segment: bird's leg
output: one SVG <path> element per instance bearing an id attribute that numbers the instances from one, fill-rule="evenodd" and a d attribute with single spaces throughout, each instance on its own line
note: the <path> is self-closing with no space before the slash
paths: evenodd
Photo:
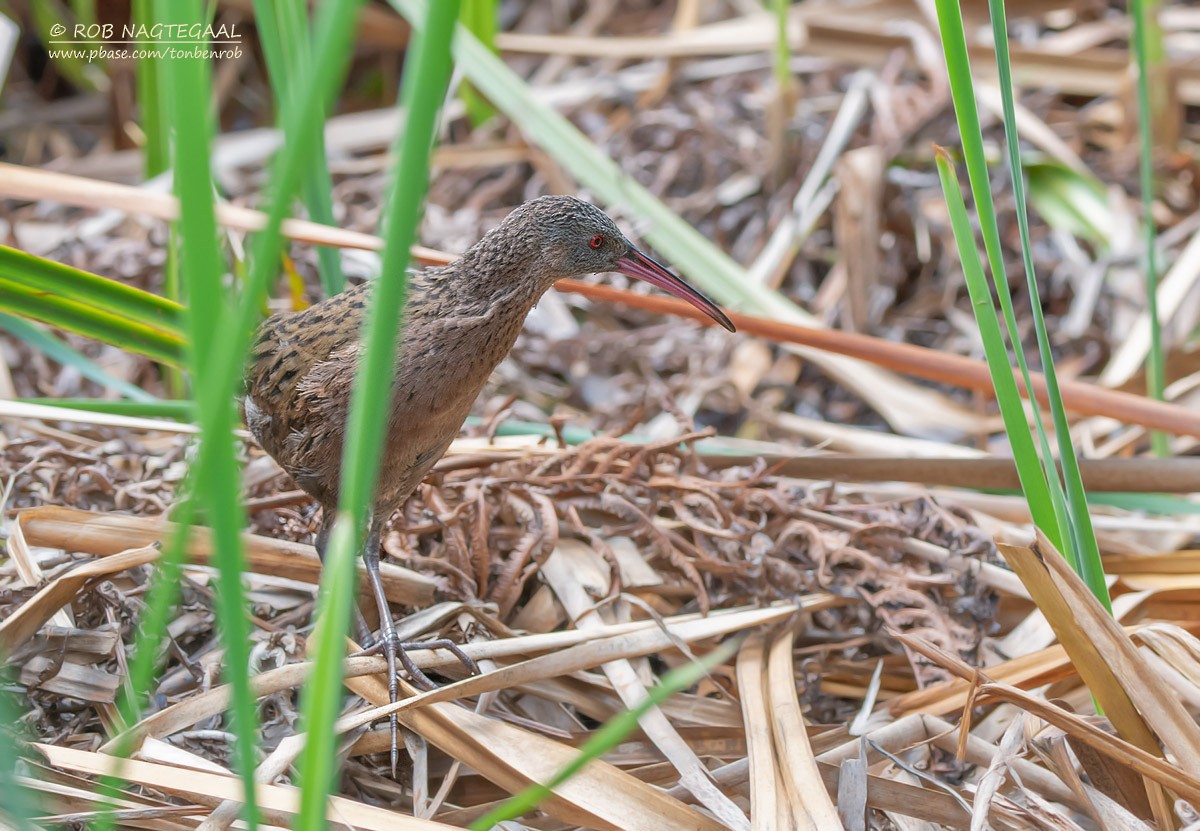
<path id="1" fill-rule="evenodd" d="M 387 659 L 388 673 L 389 701 L 394 704 L 398 699 L 398 684 L 396 662 L 398 652 L 405 668 L 414 682 L 419 684 L 423 681 L 432 687 L 432 682 L 421 672 L 404 652 L 396 632 L 388 601 L 385 595 L 381 578 L 379 553 L 383 521 L 373 516 L 363 553 L 368 579 L 377 604 L 380 626 L 380 645 Z M 390 730 L 390 764 L 393 777 L 395 777 L 398 759 L 398 730 L 396 713 L 392 713 L 389 718 Z"/>
<path id="2" fill-rule="evenodd" d="M 414 685 L 424 690 L 434 689 L 437 685 L 420 669 L 408 654 L 408 650 L 444 648 L 455 655 L 472 674 L 479 674 L 478 665 L 459 646 L 449 639 L 415 642 L 402 642 L 396 632 L 388 601 L 385 595 L 380 572 L 380 550 L 382 527 L 385 520 L 373 518 L 364 549 L 364 560 L 369 582 L 377 604 L 380 622 L 380 640 L 377 646 L 370 648 L 359 654 L 373 654 L 381 650 L 387 659 L 389 676 L 389 698 L 391 703 L 398 701 L 398 685 L 396 663 L 398 659 Z M 398 759 L 397 720 L 394 712 L 390 717 L 391 743 L 391 767 L 394 776 Z"/>
<path id="3" fill-rule="evenodd" d="M 336 511 L 331 508 L 322 508 L 322 523 L 314 538 L 314 547 L 323 566 L 326 550 Z M 355 603 L 354 607 L 355 639 L 360 643 L 367 646 L 371 645 L 374 641 L 369 627 L 359 605 Z"/>

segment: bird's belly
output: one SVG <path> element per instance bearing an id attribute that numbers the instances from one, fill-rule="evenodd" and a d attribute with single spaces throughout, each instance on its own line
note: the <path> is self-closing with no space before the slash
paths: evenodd
<path id="1" fill-rule="evenodd" d="M 396 405 L 388 424 L 388 436 L 384 445 L 383 466 L 379 473 L 379 484 L 376 496 L 376 506 L 380 509 L 397 508 L 412 493 L 454 441 L 485 383 L 462 383 L 468 379 L 455 378 L 438 394 L 418 395 L 409 400 L 402 387 L 396 389 Z"/>
<path id="2" fill-rule="evenodd" d="M 439 407 L 421 410 L 408 408 L 389 424 L 388 436 L 385 442 L 375 506 L 382 510 L 392 510 L 399 506 L 416 488 L 429 470 L 435 465 L 458 435 L 474 401 L 474 395 L 469 399 L 459 399 Z"/>

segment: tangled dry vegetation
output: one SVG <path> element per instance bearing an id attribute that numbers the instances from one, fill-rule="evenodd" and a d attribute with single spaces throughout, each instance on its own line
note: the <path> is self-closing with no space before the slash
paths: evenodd
<path id="1" fill-rule="evenodd" d="M 1029 512 L 1017 497 L 907 484 L 903 460 L 873 482 L 795 478 L 768 461 L 729 467 L 721 453 L 795 455 L 808 446 L 860 455 L 975 458 L 1004 444 L 988 403 L 957 390 L 920 388 L 895 376 L 864 386 L 809 353 L 751 338 L 733 339 L 641 311 L 549 294 L 480 405 L 482 424 L 457 444 L 389 528 L 383 578 L 405 640 L 447 635 L 481 664 L 478 678 L 438 650 L 413 655 L 447 683 L 400 703 L 408 763 L 396 780 L 389 774 L 382 659 L 348 658 L 342 778 L 330 815 L 349 828 L 463 827 L 522 785 L 550 778 L 598 725 L 640 698 L 656 676 L 732 636 L 747 636 L 737 655 L 655 712 L 614 753 L 588 767 L 522 823 L 529 828 L 1047 828 L 1200 828 L 1200 649 L 1195 505 L 1173 517 L 1095 506 L 1097 530 L 1115 595 L 1115 625 L 1045 544 L 1030 547 Z M 770 73 L 771 20 L 752 3 L 677 5 L 601 0 L 581 10 L 564 3 L 513 4 L 499 43 L 515 67 L 630 173 L 762 279 L 832 324 L 954 353 L 979 354 L 927 148 L 955 140 L 936 43 L 917 4 L 881 0 L 855 8 L 798 5 L 794 72 L 804 90 L 781 121 Z M 41 795 L 46 827 L 80 825 L 96 811 L 96 777 L 107 770 L 132 635 L 188 457 L 187 427 L 76 415 L 71 422 L 5 417 L 0 433 L 7 557 L 0 566 L 0 628 L 33 754 L 24 783 Z M 1035 250 L 1064 372 L 1128 383 L 1139 347 L 1135 239 L 1136 162 L 1124 98 L 1124 18 L 1099 3 L 1009 13 L 1020 33 L 1025 133 L 1040 152 L 1111 186 L 1107 248 L 1039 224 Z M 206 536 L 196 532 L 161 677 L 153 691 L 117 814 L 126 828 L 228 828 L 237 811 Z M 250 596 L 262 745 L 260 802 L 271 823 L 288 828 L 296 807 L 297 703 L 319 567 L 310 545 L 316 509 L 253 445 L 245 447 Z M 472 134 L 455 121 L 439 150 L 424 243 L 460 251 L 515 204 L 540 192 L 578 190 L 564 171 L 503 118 Z M 22 248 L 147 288 L 159 288 L 165 235 L 150 192 L 135 206 L 78 212 L 47 203 L 8 203 L 7 228 Z M 136 182 L 139 154 L 112 146 L 107 109 L 84 97 L 37 102 L 33 85 L 11 89 L 33 117 L 0 119 L 11 161 L 86 177 Z M 386 109 L 335 116 L 329 135 L 340 224 L 367 233 L 376 227 L 394 114 Z M 1200 274 L 1192 264 L 1197 196 L 1193 161 L 1178 154 L 1162 160 L 1164 240 L 1183 296 Z M 0 375 L 3 397 L 103 395 L 94 383 L 6 336 Z M 216 173 L 234 202 L 256 203 L 271 138 L 229 131 L 220 139 Z M 1094 416 L 1072 426 L 1091 459 L 1130 454 L 1146 431 Z M 1184 344 L 1200 306 L 1182 304 L 1171 339 L 1174 402 L 1194 407 L 1200 375 Z M 104 346 L 72 340 L 114 375 L 166 395 L 155 366 Z M 390 13 L 374 17 L 362 60 L 386 66 L 406 27 Z M 220 106 L 227 124 L 241 119 L 266 81 L 242 65 Z M 597 431 L 578 445 L 500 434 L 511 419 Z M 1195 141 L 1193 66 L 1174 65 L 1179 141 Z M 1182 50 L 1200 27 L 1194 11 L 1173 8 L 1163 21 Z M 293 246 L 294 269 L 315 287 L 312 247 Z M 372 253 L 346 252 L 351 276 L 372 274 Z M 245 21 L 246 3 L 220 3 L 221 14 Z M 1194 452 L 1195 439 L 1176 438 L 1176 453 Z M 642 441 L 618 439 L 635 423 Z"/>

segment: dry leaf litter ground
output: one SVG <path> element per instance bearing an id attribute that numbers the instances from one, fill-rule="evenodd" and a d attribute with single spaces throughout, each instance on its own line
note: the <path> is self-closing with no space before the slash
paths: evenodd
<path id="1" fill-rule="evenodd" d="M 621 747 L 527 821 L 528 827 L 746 827 L 746 815 L 807 815 L 815 827 L 969 827 L 972 813 L 998 828 L 1131 828 L 1193 823 L 1200 785 L 1163 713 L 1200 711 L 1196 602 L 1200 573 L 1195 521 L 1097 508 L 1099 534 L 1115 582 L 1117 620 L 1136 629 L 1138 666 L 1167 685 L 1144 693 L 1157 709 L 1143 716 L 1171 761 L 1144 761 L 1130 744 L 1096 737 L 1093 703 L 1046 621 L 991 542 L 1028 543 L 1027 513 L 1015 498 L 899 485 L 810 482 L 781 477 L 764 465 L 718 470 L 691 443 L 697 431 L 860 452 L 958 453 L 960 443 L 1001 450 L 1002 438 L 978 401 L 952 390 L 911 432 L 932 444 L 888 435 L 873 408 L 788 350 L 612 306 L 550 294 L 478 409 L 485 425 L 451 455 L 391 526 L 388 586 L 408 636 L 450 635 L 483 663 L 485 675 L 437 693 L 474 709 L 423 698 L 402 713 L 412 762 L 396 783 L 386 772 L 385 730 L 365 730 L 352 716 L 387 701 L 371 658 L 353 661 L 339 817 L 357 827 L 403 827 L 401 813 L 460 827 L 527 779 L 545 778 L 592 729 L 637 696 L 655 675 L 736 632 L 755 632 L 736 658 L 667 706 Z M 801 7 L 811 38 L 792 60 L 803 94 L 782 130 L 770 120 L 775 93 L 765 52 L 697 53 L 669 64 L 647 59 L 665 44 L 691 43 L 689 30 L 768 22 L 736 3 L 692 21 L 651 4 L 605 2 L 566 17 L 555 3 L 506 7 L 512 61 L 600 147 L 741 263 L 764 263 L 774 229 L 808 209 L 819 217 L 800 254 L 771 268 L 784 292 L 829 322 L 968 355 L 979 351 L 930 163 L 929 142 L 954 143 L 953 123 L 927 23 L 911 5 L 879 2 L 854 13 Z M 28 772 L 48 811 L 67 823 L 94 810 L 92 776 L 103 769 L 131 635 L 187 454 L 187 438 L 170 431 L 5 421 L 0 460 L 9 528 L 0 599 L 17 687 L 29 702 L 23 722 L 44 760 Z M 199 541 L 190 567 L 121 817 L 130 827 L 187 828 L 228 825 L 229 759 L 207 552 Z M 246 480 L 255 534 L 248 577 L 261 693 L 264 799 L 271 820 L 286 828 L 299 685 L 318 569 L 309 547 L 315 510 L 254 447 L 246 448 Z M 1125 102 L 1095 80 L 1125 33 L 1102 4 L 1014 19 L 1029 65 L 1075 57 L 1081 70 L 1055 75 L 1064 90 L 1029 88 L 1023 102 L 1047 132 L 1038 149 L 1085 166 L 1112 188 L 1113 228 L 1135 228 L 1136 163 Z M 503 119 L 471 135 L 457 122 L 439 150 L 423 242 L 460 251 L 525 197 L 574 187 L 568 175 Z M 1065 373 L 1097 374 L 1121 348 L 1140 310 L 1133 231 L 1101 250 L 1039 225 L 1035 251 Z M 156 220 L 9 202 L 5 219 L 19 247 L 147 288 L 159 289 L 165 231 Z M 67 98 L 46 102 L 34 85 L 9 84 L 31 117 L 4 124 L 9 161 L 137 180 L 129 152 L 114 149 L 104 106 L 64 121 Z M 331 140 L 340 225 L 373 231 L 385 181 L 387 129 L 359 129 L 345 145 Z M 6 391 L 17 396 L 101 395 L 92 383 L 5 337 Z M 1193 238 L 1196 196 L 1190 161 L 1169 157 L 1159 209 L 1172 255 Z M 645 54 L 622 60 L 543 57 L 538 36 L 571 30 L 586 43 L 658 32 Z M 831 187 L 813 196 L 802 184 L 858 83 L 871 103 L 846 133 Z M 488 437 L 505 420 L 544 422 L 599 431 L 579 447 Z M 245 162 L 219 164 L 220 182 L 234 201 L 256 203 L 268 144 L 252 145 Z M 1129 452 L 1145 435 L 1095 418 L 1075 426 L 1091 456 Z M 166 394 L 148 362 L 72 338 L 111 373 Z M 258 68 L 245 65 L 221 109 L 226 125 L 247 120 L 248 101 L 265 94 Z M 1181 402 L 1194 393 L 1194 359 L 1178 351 L 1172 368 Z M 316 285 L 313 250 L 296 245 L 291 254 L 310 289 Z M 1167 31 L 1184 48 L 1197 23 L 1181 11 Z M 1181 138 L 1194 140 L 1193 106 L 1181 84 Z M 840 253 L 867 240 L 876 255 L 869 267 Z M 422 657 L 453 683 L 458 666 L 439 654 Z M 370 254 L 345 255 L 352 276 L 372 272 Z M 873 218 L 837 208 L 862 199 L 878 208 Z M 975 411 L 973 428 L 947 428 L 955 413 Z M 651 445 L 613 439 L 632 425 Z M 368 47 L 362 63 L 391 64 Z"/>

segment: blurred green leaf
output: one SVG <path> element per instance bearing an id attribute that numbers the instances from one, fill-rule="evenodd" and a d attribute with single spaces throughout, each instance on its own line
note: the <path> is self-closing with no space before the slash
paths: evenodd
<path id="1" fill-rule="evenodd" d="M 146 178 L 150 179 L 164 172 L 169 166 L 169 137 L 163 111 L 163 96 L 157 62 L 153 60 L 137 60 L 135 64 L 137 96 L 141 119 L 141 128 L 144 135 L 143 156 L 143 171 Z M 135 25 L 149 27 L 153 25 L 153 0 L 131 0 L 131 18 Z M 168 296 L 178 300 L 178 295 L 168 291 Z"/>
<path id="2" fill-rule="evenodd" d="M 5 655 L 0 652 L 0 796 L 0 827 L 14 829 L 18 831 L 38 831 L 39 827 L 32 820 L 40 811 L 37 793 L 18 780 L 18 766 L 22 759 L 21 744 L 25 739 L 23 718 L 26 714 L 25 709 L 14 700 L 16 696 L 9 691 L 12 685 L 8 668 L 1 665 Z"/>
<path id="3" fill-rule="evenodd" d="M 481 45 L 493 53 L 497 52 L 495 41 L 498 30 L 499 4 L 498 0 L 462 0 L 460 11 L 460 23 L 477 38 Z M 470 123 L 474 127 L 479 127 L 496 115 L 496 110 L 469 80 L 462 80 L 459 89 L 459 96 L 465 106 Z"/>
<path id="4" fill-rule="evenodd" d="M 1157 294 L 1159 281 L 1156 244 L 1156 222 L 1154 216 L 1153 126 L 1155 114 L 1163 112 L 1168 102 L 1164 71 L 1165 55 L 1162 32 L 1157 20 L 1158 0 L 1132 0 L 1130 7 L 1134 25 L 1133 48 L 1137 66 L 1139 142 L 1139 175 L 1142 207 L 1144 243 L 1142 250 L 1151 341 L 1146 360 L 1147 392 L 1154 399 L 1163 401 L 1165 393 L 1165 368 Z M 1150 434 L 1155 454 L 1164 457 L 1170 454 L 1167 436 L 1159 431 Z M 1151 86 L 1151 75 L 1161 81 Z"/>
<path id="5" fill-rule="evenodd" d="M 258 36 L 262 45 L 278 114 L 282 111 L 289 96 L 295 94 L 294 83 L 301 76 L 300 68 L 312 59 L 311 37 L 306 0 L 254 0 Z M 302 187 L 306 207 L 312 220 L 330 226 L 336 225 L 333 212 L 332 181 L 326 158 L 323 127 L 327 113 L 322 112 L 318 119 L 305 128 L 313 131 L 312 140 L 315 144 L 311 165 L 307 169 Z M 340 292 L 345 286 L 340 251 L 329 246 L 317 246 L 316 251 L 320 267 L 319 275 L 326 296 Z"/>
<path id="6" fill-rule="evenodd" d="M 52 62 L 65 79 L 80 89 L 94 91 L 104 91 L 108 89 L 107 61 L 99 59 L 93 61 L 80 57 L 76 54 L 102 45 L 97 40 L 74 37 L 75 23 L 86 24 L 95 20 L 95 10 L 91 2 L 79 6 L 85 17 L 91 15 L 92 21 L 80 19 L 59 0 L 33 0 L 30 8 L 34 27 Z M 55 34 L 57 26 L 61 26 L 67 34 Z M 83 42 L 67 43 L 53 43 L 67 40 Z"/>
<path id="7" fill-rule="evenodd" d="M 421 218 L 428 181 L 430 155 L 436 133 L 439 110 L 447 88 L 451 67 L 449 46 L 458 14 L 458 0 L 439 0 L 424 25 L 418 27 L 405 60 L 401 99 L 405 124 L 398 141 L 381 236 L 386 241 L 379 278 L 375 283 L 361 334 L 365 347 L 354 377 L 342 461 L 338 510 L 326 551 L 316 618 L 322 622 L 314 637 L 315 667 L 302 695 L 304 728 L 309 734 L 299 766 L 304 781 L 298 829 L 317 831 L 326 827 L 326 804 L 333 782 L 336 740 L 333 726 L 340 704 L 346 629 L 349 625 L 355 576 L 354 561 L 360 550 L 372 507 L 391 400 L 396 351 L 407 298 L 407 268 Z"/>
<path id="8" fill-rule="evenodd" d="M 1100 251 L 1109 251 L 1116 231 L 1116 219 L 1110 207 L 1104 185 L 1094 178 L 1054 161 L 1026 161 L 1023 165 L 1028 181 L 1030 203 L 1049 226 L 1087 240 Z"/>
<path id="9" fill-rule="evenodd" d="M 148 292 L 12 248 L 0 245 L 0 310 L 95 339 L 173 366 L 181 366 L 183 362 L 182 306 Z"/>
<path id="10" fill-rule="evenodd" d="M 194 421 L 194 403 L 189 400 L 162 400 L 144 401 L 79 398 L 23 398 L 15 400 L 20 402 L 94 412 L 149 418 L 170 419 L 186 422 Z"/>
<path id="11" fill-rule="evenodd" d="M 154 396 L 131 383 L 114 377 L 90 359 L 49 332 L 21 318 L 0 312 L 0 327 L 19 339 L 61 364 L 76 369 L 82 376 L 135 401 L 144 402 L 156 400 Z"/>

